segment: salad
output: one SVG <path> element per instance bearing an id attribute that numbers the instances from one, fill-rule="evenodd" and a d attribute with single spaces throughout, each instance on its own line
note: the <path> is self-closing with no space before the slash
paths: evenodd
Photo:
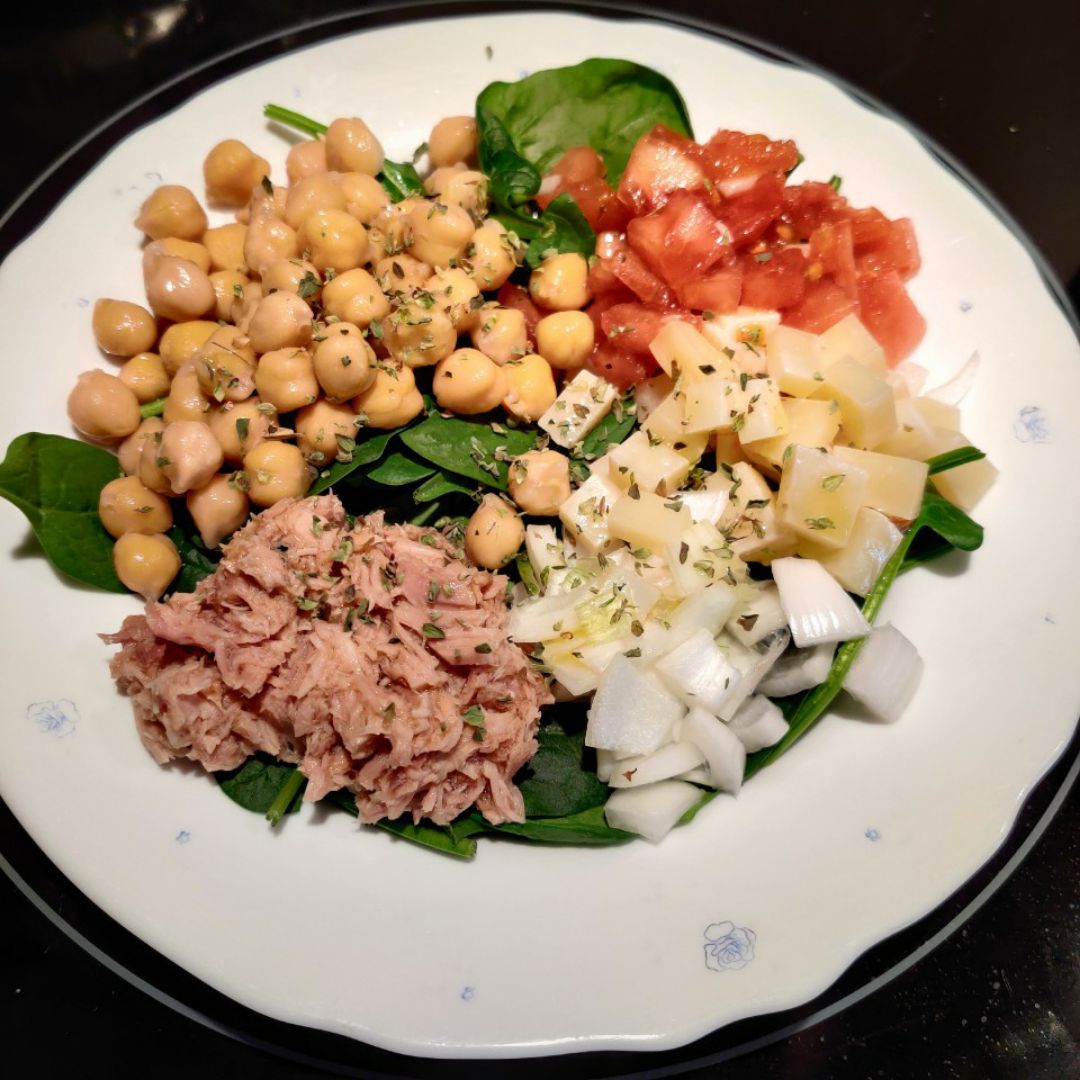
<path id="1" fill-rule="evenodd" d="M 895 721 L 914 693 L 923 662 L 899 629 L 873 620 L 900 573 L 948 551 L 977 549 L 983 530 L 967 515 L 994 479 L 994 469 L 963 435 L 950 387 L 922 394 L 929 372 L 908 360 L 926 328 L 904 285 L 920 268 L 913 223 L 849 204 L 840 178 L 803 182 L 796 143 L 725 129 L 698 143 L 678 89 L 658 72 L 625 61 L 596 59 L 484 88 L 472 116 L 441 119 L 410 162 L 393 162 L 360 118 L 315 119 L 269 104 L 267 119 L 308 136 L 290 149 L 281 186 L 272 165 L 234 138 L 216 144 L 204 160 L 206 200 L 223 222 L 213 226 L 195 192 L 163 184 L 139 212 L 146 305 L 105 297 L 93 309 L 94 340 L 119 368 L 84 372 L 67 400 L 80 439 L 31 432 L 14 440 L 0 469 L 0 492 L 26 514 L 52 564 L 80 583 L 142 595 L 148 607 L 107 639 L 122 646 L 112 665 L 152 756 L 200 760 L 234 801 L 277 821 L 318 797 L 408 839 L 467 858 L 483 832 L 556 843 L 607 844 L 662 836 L 788 750 L 844 690 L 877 720 Z"/>

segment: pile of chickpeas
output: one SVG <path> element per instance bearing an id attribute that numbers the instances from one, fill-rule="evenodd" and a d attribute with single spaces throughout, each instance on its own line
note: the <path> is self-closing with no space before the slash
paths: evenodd
<path id="1" fill-rule="evenodd" d="M 361 118 L 337 118 L 322 138 L 295 144 L 286 158 L 287 187 L 270 183 L 270 164 L 238 140 L 225 140 L 212 148 L 203 165 L 208 206 L 235 210 L 235 221 L 212 227 L 198 198 L 185 186 L 161 185 L 146 199 L 135 222 L 146 238 L 142 259 L 146 304 L 104 297 L 95 304 L 92 328 L 99 348 L 121 365 L 116 373 L 94 370 L 81 374 L 67 401 L 71 422 L 89 439 L 116 446 L 123 476 L 102 489 L 100 519 L 113 538 L 115 568 L 124 585 L 150 600 L 160 598 L 179 570 L 180 557 L 166 533 L 173 523 L 171 498 L 182 496 L 204 544 L 214 549 L 258 509 L 306 492 L 319 472 L 347 453 L 360 428 L 392 429 L 407 423 L 424 409 L 414 370 L 433 365 L 433 392 L 441 409 L 471 416 L 499 408 L 520 422 L 535 422 L 555 399 L 558 380 L 582 367 L 594 346 L 594 323 L 581 309 L 590 301 L 587 261 L 579 254 L 553 255 L 531 274 L 530 296 L 544 313 L 531 336 L 524 315 L 485 296 L 504 284 L 521 261 L 521 243 L 487 212 L 487 178 L 473 167 L 477 139 L 472 117 L 449 117 L 436 124 L 428 141 L 427 195 L 393 203 L 376 177 L 383 165 L 383 148 Z M 478 565 L 493 569 L 504 565 L 521 546 L 523 530 L 517 510 L 551 516 L 570 492 L 567 457 L 548 449 L 521 456 L 511 470 L 510 491 L 516 507 L 498 496 L 485 496 L 466 529 L 466 554 Z"/>

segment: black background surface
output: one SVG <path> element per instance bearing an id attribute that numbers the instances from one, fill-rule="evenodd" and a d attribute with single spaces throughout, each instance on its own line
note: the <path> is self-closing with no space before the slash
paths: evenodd
<path id="1" fill-rule="evenodd" d="M 1077 303 L 1080 262 L 1080 78 L 1080 15 L 1074 1 L 1026 3 L 859 3 L 779 2 L 693 4 L 683 1 L 664 5 L 800 54 L 874 95 L 929 134 L 974 174 L 1022 225 Z M 795 1036 L 708 1070 L 739 1080 L 813 1077 L 1080 1077 L 1080 794 L 1074 791 L 1028 860 L 961 930 L 882 990 Z M 6 206 L 63 151 L 129 101 L 203 60 L 266 34 L 356 6 L 271 0 L 265 3 L 53 4 L 47 9 L 24 8 L 0 40 L 0 85 L 4 86 L 6 155 L 0 174 L 0 206 Z M 313 1067 L 283 1060 L 198 1025 L 135 989 L 81 950 L 0 876 L 0 1003 L 6 1061 L 32 1063 L 30 1076 L 153 1075 L 160 1078 L 256 1074 L 265 1079 L 324 1075 Z M 6 812 L 0 819 L 0 848 L 53 908 L 69 915 L 104 951 L 126 956 L 131 944 L 33 853 Z M 659 1067 L 688 1068 L 693 1052 L 670 1058 L 597 1058 L 549 1063 L 540 1071 L 506 1062 L 502 1075 L 610 1075 Z M 143 975 L 217 1018 L 228 1013 L 228 1004 L 171 969 L 134 952 Z M 467 1065 L 427 1065 L 356 1053 L 380 1072 L 466 1077 L 477 1071 Z M 876 974 L 920 942 L 918 930 L 876 964 L 866 964 L 866 975 Z M 1028 828 L 1050 797 L 1046 789 L 1022 821 Z M 930 929 L 936 929 L 963 906 L 957 900 Z M 861 969 L 852 973 L 846 988 L 857 988 Z"/>

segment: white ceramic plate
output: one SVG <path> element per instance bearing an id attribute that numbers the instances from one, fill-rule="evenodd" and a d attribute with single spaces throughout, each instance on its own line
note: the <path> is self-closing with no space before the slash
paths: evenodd
<path id="1" fill-rule="evenodd" d="M 597 852 L 484 842 L 474 863 L 454 862 L 310 808 L 272 833 L 260 817 L 238 811 L 196 769 L 156 767 L 137 741 L 128 703 L 115 694 L 95 632 L 114 629 L 137 603 L 64 584 L 41 559 L 19 556 L 28 529 L 13 507 L 0 508 L 0 543 L 8 584 L 0 621 L 6 656 L 0 748 L 0 793 L 44 852 L 90 898 L 146 942 L 218 990 L 261 1012 L 413 1054 L 490 1056 L 678 1046 L 736 1019 L 795 1006 L 820 993 L 866 948 L 923 915 L 970 877 L 998 848 L 1028 792 L 1069 741 L 1080 710 L 1080 670 L 1074 661 L 1080 603 L 1080 510 L 1072 496 L 1080 458 L 1080 349 L 1020 242 L 903 127 L 867 109 L 821 78 L 677 28 L 548 13 L 464 18 L 383 29 L 310 47 L 221 82 L 121 143 L 0 269 L 0 321 L 6 336 L 5 394 L 0 402 L 0 443 L 27 429 L 68 432 L 63 400 L 76 373 L 99 362 L 90 334 L 88 306 L 97 295 L 141 297 L 137 234 L 130 224 L 143 197 L 163 179 L 201 190 L 201 158 L 218 138 L 240 136 L 280 169 L 287 146 L 259 118 L 263 102 L 275 100 L 317 117 L 362 113 L 394 158 L 407 157 L 441 115 L 466 112 L 485 83 L 602 54 L 636 59 L 665 71 L 683 91 L 699 135 L 723 126 L 796 138 L 806 158 L 801 177 L 840 175 L 851 200 L 915 219 L 925 264 L 911 289 L 931 328 L 916 357 L 940 383 L 978 349 L 983 365 L 965 405 L 965 430 L 1002 471 L 978 512 L 988 531 L 984 549 L 903 578 L 884 612 L 918 644 L 928 664 L 916 701 L 894 728 L 832 716 L 735 799 L 723 798 L 656 847 L 643 842 Z M 27 302 L 46 294 L 53 306 L 47 314 Z"/>

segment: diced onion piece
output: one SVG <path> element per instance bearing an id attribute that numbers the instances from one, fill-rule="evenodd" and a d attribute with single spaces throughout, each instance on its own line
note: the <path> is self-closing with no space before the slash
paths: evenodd
<path id="1" fill-rule="evenodd" d="M 552 441 L 565 448 L 572 448 L 582 441 L 610 411 L 618 393 L 612 384 L 583 368 L 565 385 L 553 404 L 539 419 L 538 426 L 549 434 Z"/>
<path id="2" fill-rule="evenodd" d="M 813 559 L 781 558 L 772 563 L 773 576 L 779 590 L 780 600 L 796 644 L 800 648 L 823 643 L 844 641 L 865 636 L 870 632 L 869 624 L 851 598 L 820 563 Z"/>
<path id="3" fill-rule="evenodd" d="M 608 782 L 613 788 L 639 788 L 652 783 L 676 777 L 702 764 L 705 755 L 690 742 L 674 742 L 666 745 L 649 755 L 634 757 L 620 760 L 615 768 L 610 772 Z"/>
<path id="4" fill-rule="evenodd" d="M 600 678 L 597 672 L 576 658 L 567 654 L 549 654 L 545 652 L 544 659 L 553 677 L 568 693 L 573 698 L 578 698 L 591 693 L 596 690 Z"/>
<path id="5" fill-rule="evenodd" d="M 613 751 L 600 749 L 595 751 L 596 755 L 596 769 L 597 777 L 606 784 L 615 768 L 617 767 L 619 760 Z"/>
<path id="6" fill-rule="evenodd" d="M 741 580 L 746 574 L 745 564 L 734 552 L 723 533 L 714 525 L 703 523 L 688 527 L 675 542 L 669 542 L 662 551 L 669 568 L 675 591 L 681 596 L 688 596 L 705 588 L 715 581 L 731 582 Z"/>
<path id="7" fill-rule="evenodd" d="M 520 643 L 533 643 L 555 638 L 563 631 L 571 632 L 577 629 L 580 620 L 576 609 L 582 597 L 575 590 L 532 599 L 511 609 L 508 621 L 508 636 L 514 641 Z"/>
<path id="8" fill-rule="evenodd" d="M 913 697 L 923 670 L 923 661 L 912 643 L 903 634 L 890 624 L 884 624 L 874 629 L 869 639 L 859 651 L 844 680 L 843 688 L 878 719 L 890 723 L 896 721 Z"/>
<path id="9" fill-rule="evenodd" d="M 707 768 L 703 766 L 698 767 L 680 775 L 677 779 L 704 786 L 711 786 L 711 779 L 710 774 Z"/>
<path id="10" fill-rule="evenodd" d="M 696 746 L 704 756 L 709 770 L 710 784 L 717 789 L 735 794 L 741 787 L 745 768 L 746 750 L 741 740 L 727 725 L 703 709 L 695 708 L 690 710 L 682 725 L 682 737 Z"/>
<path id="11" fill-rule="evenodd" d="M 925 396 L 951 406 L 958 406 L 970 390 L 974 383 L 980 363 L 980 357 L 978 352 L 974 352 L 957 373 L 942 385 L 927 392 Z"/>
<path id="12" fill-rule="evenodd" d="M 566 554 L 562 543 L 552 525 L 530 524 L 525 527 L 525 546 L 527 555 L 537 581 L 541 587 L 542 591 L 546 589 L 550 573 L 553 568 L 565 565 Z"/>
<path id="13" fill-rule="evenodd" d="M 683 600 L 667 619 L 672 648 L 685 641 L 699 629 L 706 629 L 712 637 L 719 632 L 730 617 L 736 603 L 735 589 L 725 582 L 717 582 Z"/>
<path id="14" fill-rule="evenodd" d="M 753 752 L 777 744 L 790 728 L 779 707 L 766 697 L 759 695 L 755 695 L 746 701 L 729 723 L 729 727 L 743 745 L 747 752 Z"/>
<path id="15" fill-rule="evenodd" d="M 701 487 L 679 492 L 680 501 L 689 511 L 694 524 L 705 523 L 711 525 L 718 525 L 728 504 L 730 483 L 718 473 L 711 473 L 705 479 Z"/>
<path id="16" fill-rule="evenodd" d="M 658 842 L 675 826 L 683 815 L 701 799 L 702 793 L 699 788 L 683 781 L 666 780 L 640 788 L 615 791 L 605 804 L 605 817 L 609 827 L 638 834 L 653 842 Z"/>
<path id="17" fill-rule="evenodd" d="M 907 397 L 915 397 L 921 393 L 929 374 L 928 370 L 911 360 L 905 360 L 887 373 L 886 378 L 892 387 L 898 400 Z"/>
<path id="18" fill-rule="evenodd" d="M 676 648 L 659 659 L 655 664 L 655 670 L 674 693 L 690 706 L 697 705 L 717 715 L 733 694 L 742 677 L 728 657 L 717 645 L 709 631 L 700 629 Z"/>
<path id="19" fill-rule="evenodd" d="M 729 638 L 722 636 L 718 642 L 723 648 L 726 644 L 729 657 L 742 676 L 718 714 L 724 721 L 731 720 L 743 703 L 755 690 L 788 646 L 791 639 L 789 630 L 785 627 L 759 642 L 753 648 L 745 649 Z"/>
<path id="20" fill-rule="evenodd" d="M 649 754 L 669 740 L 672 727 L 686 713 L 683 704 L 662 685 L 660 680 L 621 654 L 612 660 L 601 679 L 589 710 L 585 742 L 591 748 L 612 750 L 622 755 Z"/>
<path id="21" fill-rule="evenodd" d="M 836 649 L 836 643 L 826 643 L 802 649 L 795 648 L 785 651 L 758 685 L 758 693 L 770 697 L 785 697 L 819 685 L 826 680 L 831 668 Z"/>
<path id="22" fill-rule="evenodd" d="M 728 621 L 725 628 L 739 643 L 748 648 L 753 646 L 777 630 L 787 626 L 787 619 L 780 604 L 778 591 L 773 584 L 763 583 L 759 585 L 753 585 L 748 582 L 743 588 L 755 590 L 749 599 L 738 609 L 738 613 Z"/>

